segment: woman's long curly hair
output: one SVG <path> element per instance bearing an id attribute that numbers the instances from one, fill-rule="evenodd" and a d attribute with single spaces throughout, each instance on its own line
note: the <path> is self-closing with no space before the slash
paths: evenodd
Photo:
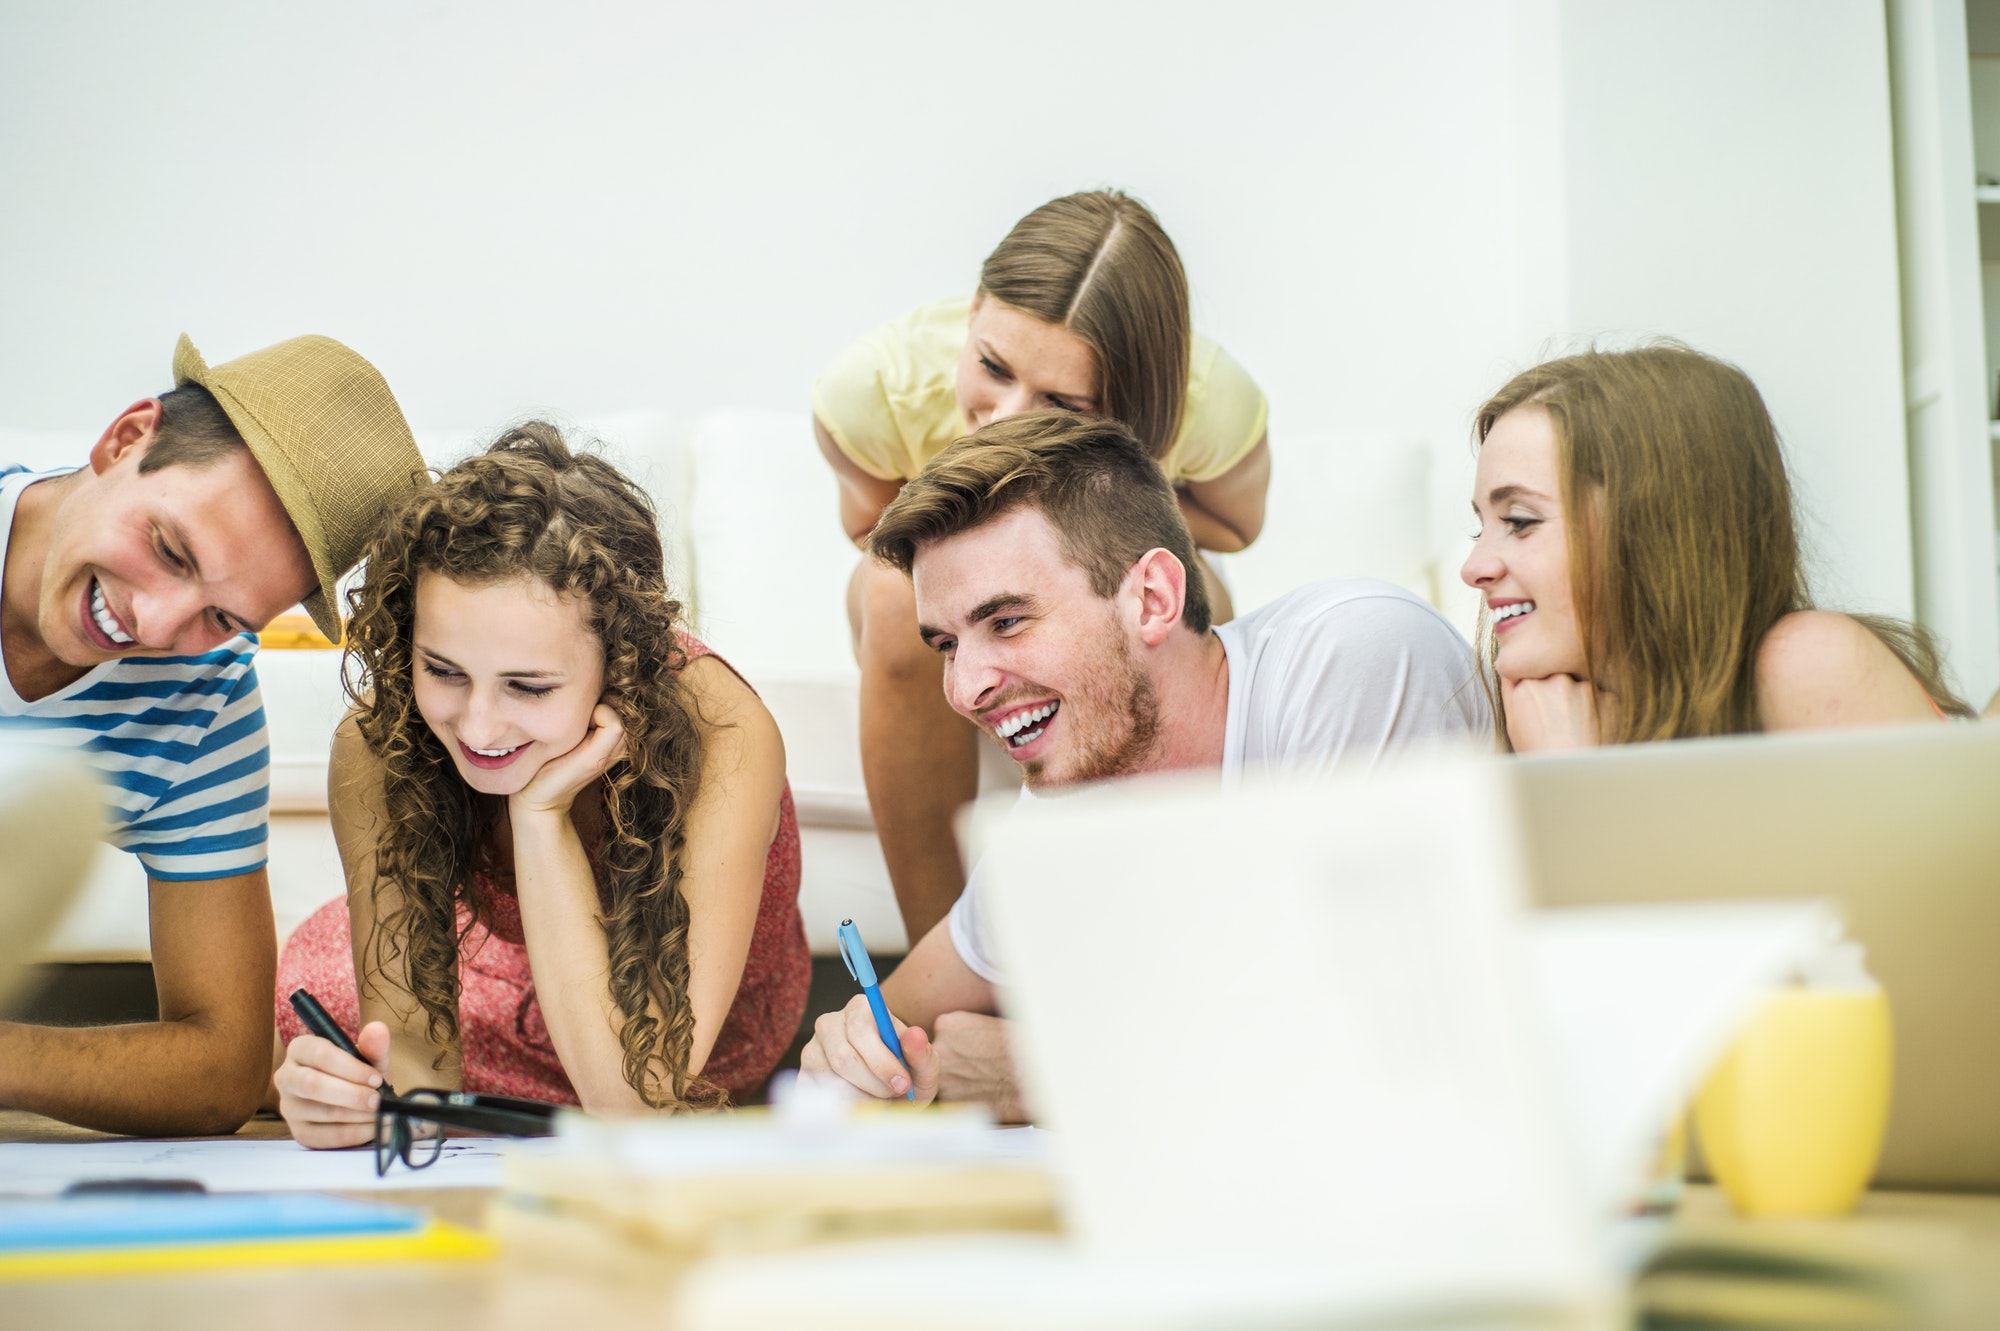
<path id="1" fill-rule="evenodd" d="M 459 906 L 476 907 L 471 880 L 491 868 L 501 800 L 470 789 L 414 704 L 412 639 L 417 583 L 428 572 L 474 586 L 531 577 L 582 603 L 605 654 L 605 701 L 617 711 L 626 735 L 627 754 L 600 780 L 607 829 L 595 856 L 607 905 L 602 918 L 609 945 L 609 989 L 620 1011 L 624 1078 L 653 1107 L 708 1105 L 720 1100 L 720 1090 L 687 1074 L 695 1020 L 689 998 L 688 906 L 679 888 L 685 821 L 696 794 L 703 747 L 696 706 L 679 677 L 687 659 L 674 631 L 684 608 L 669 594 L 656 512 L 644 491 L 601 456 L 571 450 L 555 426 L 535 421 L 506 431 L 486 452 L 457 464 L 388 518 L 367 550 L 364 577 L 350 593 L 346 677 L 361 736 L 381 765 L 386 822 L 377 839 L 377 884 L 394 883 L 396 900 L 378 903 L 373 965 L 403 982 L 427 1014 L 429 1039 L 442 1044 L 459 1039 Z"/>

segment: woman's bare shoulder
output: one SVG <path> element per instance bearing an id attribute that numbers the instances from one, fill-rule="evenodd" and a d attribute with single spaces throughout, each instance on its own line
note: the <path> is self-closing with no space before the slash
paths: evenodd
<path id="1" fill-rule="evenodd" d="M 747 760 L 761 765 L 774 764 L 781 774 L 785 763 L 784 741 L 774 718 L 755 690 L 726 663 L 712 654 L 691 658 L 682 677 L 695 704 L 697 719 L 711 760 L 710 774 L 731 770 Z M 730 755 L 722 764 L 714 764 L 713 759 Z"/>
<path id="2" fill-rule="evenodd" d="M 338 830 L 360 823 L 372 828 L 382 810 L 382 763 L 360 730 L 360 710 L 351 708 L 336 727 L 330 748 L 327 781 L 328 808 Z"/>
<path id="3" fill-rule="evenodd" d="M 1806 609 L 1786 614 L 1766 634 L 1757 649 L 1756 674 L 1760 711 L 1766 730 L 1802 729 L 1921 720 L 1936 715 L 1922 685 L 1884 641 L 1862 623 L 1843 613 Z"/>
<path id="4" fill-rule="evenodd" d="M 704 731 L 710 731 L 746 720 L 769 720 L 769 711 L 755 691 L 728 663 L 711 653 L 690 654 L 681 672 L 682 683 L 698 708 Z"/>

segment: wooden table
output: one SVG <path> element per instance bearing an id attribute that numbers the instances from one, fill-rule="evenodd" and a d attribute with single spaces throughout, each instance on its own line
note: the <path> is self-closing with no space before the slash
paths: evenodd
<path id="1" fill-rule="evenodd" d="M 2000 1331 L 2000 1195 L 1873 1191 L 1865 1196 L 1853 1215 L 1835 1220 L 1748 1220 L 1734 1214 L 1718 1187 L 1690 1185 L 1673 1219 L 1670 1237 L 1684 1241 L 1699 1237 L 1734 1246 L 1797 1240 L 1817 1250 L 1852 1253 L 1857 1259 L 1882 1261 L 1914 1273 L 1934 1304 L 1932 1319 L 1919 1325 L 1941 1331 Z"/>
<path id="2" fill-rule="evenodd" d="M 361 1327 L 371 1331 L 432 1331 L 469 1326 L 484 1331 L 586 1331 L 625 1326 L 666 1327 L 672 1289 L 665 1280 L 611 1279 L 601 1273 L 547 1269 L 532 1257 L 504 1254 L 493 1264 L 391 1264 L 362 1268 L 303 1268 L 0 1285 L 0 1326 L 13 1330 L 147 1327 L 149 1331 L 295 1331 Z M 1939 1331 L 1993 1331 L 2000 1326 L 2000 1196 L 1872 1192 L 1853 1218 L 1821 1222 L 1752 1222 L 1733 1216 L 1715 1188 L 1691 1186 L 1673 1224 L 1677 1235 L 1778 1235 L 1905 1252 L 1935 1270 L 1941 1308 Z M 482 1228 L 490 1189 L 412 1189 L 354 1195 L 422 1206 L 455 1223 Z M 0 1141 L 85 1141 L 102 1137 L 29 1114 L 0 1110 Z M 282 1121 L 260 1118 L 236 1135 L 269 1140 L 288 1135 Z"/>

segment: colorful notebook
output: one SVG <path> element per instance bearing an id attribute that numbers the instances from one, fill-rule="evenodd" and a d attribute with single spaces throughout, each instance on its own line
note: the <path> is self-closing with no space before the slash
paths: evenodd
<path id="1" fill-rule="evenodd" d="M 433 1220 L 419 1211 L 314 1194 L 85 1197 L 0 1203 L 0 1281 L 220 1268 L 414 1260 L 460 1260 L 490 1257 L 494 1244 L 486 1236 Z"/>

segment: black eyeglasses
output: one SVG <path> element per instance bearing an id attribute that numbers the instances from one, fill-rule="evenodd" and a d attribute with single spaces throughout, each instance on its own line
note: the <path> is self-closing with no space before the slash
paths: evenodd
<path id="1" fill-rule="evenodd" d="M 398 1157 L 411 1169 L 421 1169 L 437 1161 L 448 1126 L 476 1132 L 513 1137 L 543 1137 L 555 1134 L 554 1117 L 560 1106 L 538 1101 L 505 1096 L 425 1089 L 401 1095 L 382 1095 L 377 1110 L 374 1145 L 376 1173 L 383 1177 Z"/>

